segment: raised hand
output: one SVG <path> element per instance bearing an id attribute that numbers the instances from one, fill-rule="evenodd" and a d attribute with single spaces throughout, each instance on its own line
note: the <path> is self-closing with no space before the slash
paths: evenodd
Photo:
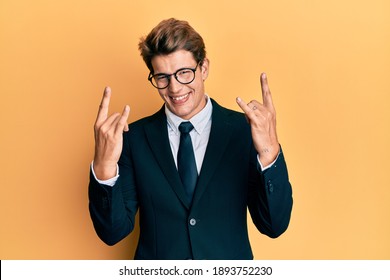
<path id="1" fill-rule="evenodd" d="M 256 149 L 259 155 L 260 160 L 263 166 L 267 166 L 275 160 L 279 152 L 280 147 L 278 142 L 276 130 L 276 114 L 272 99 L 271 93 L 268 84 L 267 78 L 265 73 L 262 73 L 260 77 L 262 92 L 262 104 L 256 100 L 252 100 L 247 104 L 238 96 L 236 100 L 238 104 L 245 114 L 249 123 L 250 123 L 253 142 Z"/>
<path id="2" fill-rule="evenodd" d="M 99 109 L 96 121 L 94 126 L 95 144 L 95 149 L 94 162 L 93 166 L 96 177 L 101 180 L 106 180 L 112 178 L 116 175 L 117 163 L 121 154 L 123 143 L 123 139 L 122 134 L 124 131 L 128 131 L 128 126 L 127 121 L 130 111 L 130 107 L 126 105 L 122 113 L 114 113 L 108 117 L 109 106 L 111 95 L 111 89 L 107 86 L 104 91 L 102 100 Z"/>

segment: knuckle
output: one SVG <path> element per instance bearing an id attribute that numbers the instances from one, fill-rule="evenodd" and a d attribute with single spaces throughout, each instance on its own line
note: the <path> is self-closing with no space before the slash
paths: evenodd
<path id="1" fill-rule="evenodd" d="M 247 113 L 247 116 L 252 119 L 254 119 L 256 116 L 255 112 L 253 110 L 249 110 Z"/>
<path id="2" fill-rule="evenodd" d="M 105 138 L 107 138 L 109 134 L 110 128 L 110 126 L 106 125 L 102 125 L 98 130 L 100 135 L 104 137 Z"/>

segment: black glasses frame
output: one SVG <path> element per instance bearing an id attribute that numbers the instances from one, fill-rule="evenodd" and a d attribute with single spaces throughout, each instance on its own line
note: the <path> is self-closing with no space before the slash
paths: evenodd
<path id="1" fill-rule="evenodd" d="M 177 71 L 171 74 L 164 74 L 162 73 L 158 74 L 154 74 L 154 76 L 152 72 L 149 73 L 148 78 L 148 79 L 153 86 L 158 89 L 164 89 L 168 87 L 170 83 L 171 77 L 172 76 L 174 76 L 176 80 L 177 81 L 181 84 L 190 84 L 195 79 L 196 71 L 200 63 L 201 62 L 198 62 L 195 68 L 189 68 L 187 67 L 178 69 Z M 192 71 L 194 75 L 192 80 L 188 82 L 182 82 L 178 80 L 177 73 L 184 70 L 190 70 Z M 153 78 L 157 77 L 155 76 L 163 76 L 163 77 L 168 79 L 168 81 L 167 85 L 163 87 L 159 87 L 153 83 Z"/>

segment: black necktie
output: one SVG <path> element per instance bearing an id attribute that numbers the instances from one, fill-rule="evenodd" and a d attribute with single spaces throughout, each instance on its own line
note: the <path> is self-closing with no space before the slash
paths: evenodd
<path id="1" fill-rule="evenodd" d="M 178 171 L 185 189 L 187 196 L 191 202 L 193 194 L 197 181 L 198 176 L 195 159 L 191 138 L 189 134 L 192 129 L 193 129 L 193 125 L 189 122 L 183 122 L 179 125 L 179 129 L 181 133 L 180 138 L 180 142 L 177 159 L 178 165 Z"/>

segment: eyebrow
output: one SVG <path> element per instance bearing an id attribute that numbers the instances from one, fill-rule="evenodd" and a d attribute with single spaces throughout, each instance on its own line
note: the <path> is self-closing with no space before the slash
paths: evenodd
<path id="1" fill-rule="evenodd" d="M 152 75 L 162 75 L 160 76 L 165 75 L 171 75 L 183 69 L 194 69 L 194 67 L 182 67 L 178 69 L 177 70 L 170 74 L 161 72 L 162 73 L 155 73 Z"/>

